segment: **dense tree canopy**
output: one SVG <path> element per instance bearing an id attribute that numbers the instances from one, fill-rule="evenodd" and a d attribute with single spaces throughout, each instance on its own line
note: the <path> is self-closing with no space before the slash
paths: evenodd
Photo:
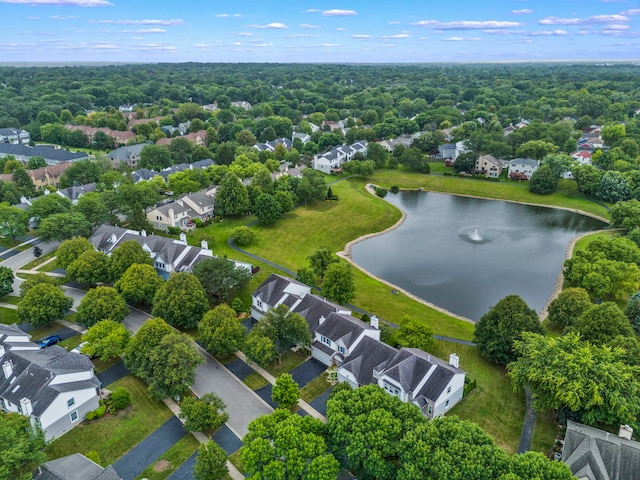
<path id="1" fill-rule="evenodd" d="M 0 411 L 0 436 L 3 440 L 0 444 L 0 480 L 13 480 L 25 478 L 31 478 L 31 470 L 46 458 L 43 451 L 45 444 L 44 433 L 40 430 L 34 430 L 28 417 L 18 413 L 6 413 Z"/>
<path id="2" fill-rule="evenodd" d="M 127 240 L 119 244 L 115 250 L 111 253 L 109 265 L 110 277 L 114 282 L 121 278 L 130 266 L 134 264 L 140 264 L 153 265 L 153 260 L 148 253 L 142 247 L 140 243 L 134 240 Z"/>
<path id="3" fill-rule="evenodd" d="M 199 340 L 202 346 L 209 352 L 216 355 L 227 356 L 232 354 L 241 349 L 244 343 L 246 329 L 237 318 L 237 314 L 232 308 L 225 304 L 220 304 L 213 309 L 207 312 L 203 317 L 198 326 Z"/>
<path id="4" fill-rule="evenodd" d="M 324 274 L 322 284 L 322 291 L 324 296 L 328 299 L 342 305 L 350 303 L 355 297 L 355 277 L 352 268 L 349 264 L 341 262 L 334 262 L 329 264 Z"/>
<path id="5" fill-rule="evenodd" d="M 28 323 L 35 327 L 43 326 L 62 318 L 69 310 L 73 303 L 70 297 L 65 296 L 61 288 L 47 283 L 39 283 L 28 290 L 17 304 L 17 314 L 20 321 Z"/>
<path id="6" fill-rule="evenodd" d="M 112 320 L 118 322 L 122 321 L 129 311 L 123 298 L 114 288 L 106 286 L 100 286 L 90 290 L 82 299 L 77 310 L 77 322 L 86 327 L 90 327 L 100 321 L 105 320 Z"/>
<path id="7" fill-rule="evenodd" d="M 122 323 L 112 320 L 101 320 L 91 326 L 83 337 L 83 341 L 88 342 L 83 348 L 82 352 L 92 357 L 97 357 L 106 362 L 119 356 L 123 355 L 132 335 Z"/>
<path id="8" fill-rule="evenodd" d="M 228 300 L 232 291 L 244 289 L 251 278 L 251 273 L 247 269 L 240 266 L 236 266 L 234 262 L 222 257 L 212 257 L 199 262 L 193 267 L 193 273 L 198 279 L 204 288 L 205 292 L 213 303 L 218 304 Z"/>
<path id="9" fill-rule="evenodd" d="M 114 287 L 123 297 L 127 302 L 134 303 L 141 303 L 151 305 L 157 291 L 163 283 L 163 280 L 151 265 L 135 263 L 128 267 L 120 279 L 115 282 Z"/>
<path id="10" fill-rule="evenodd" d="M 63 241 L 56 250 L 56 262 L 58 267 L 62 268 L 66 268 L 77 259 L 83 253 L 87 251 L 93 251 L 94 249 L 93 245 L 85 237 L 76 237 Z"/>
<path id="11" fill-rule="evenodd" d="M 191 329 L 195 327 L 209 307 L 202 284 L 195 275 L 187 272 L 172 273 L 168 280 L 159 287 L 154 298 L 152 314 L 164 319 L 171 325 L 177 328 Z"/>
<path id="12" fill-rule="evenodd" d="M 187 431 L 207 432 L 216 430 L 224 424 L 228 419 L 228 415 L 225 411 L 226 405 L 219 397 L 212 393 L 206 393 L 199 398 L 195 397 L 188 397 L 183 400 L 180 406 L 180 418 L 184 420 L 184 426 Z"/>

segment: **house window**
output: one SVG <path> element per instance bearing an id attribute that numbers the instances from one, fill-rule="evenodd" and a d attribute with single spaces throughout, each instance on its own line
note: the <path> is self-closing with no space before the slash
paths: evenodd
<path id="1" fill-rule="evenodd" d="M 337 346 L 339 347 L 337 348 L 339 353 L 344 354 L 345 354 L 345 348 L 341 346 Z"/>
<path id="2" fill-rule="evenodd" d="M 449 406 L 450 401 L 448 398 L 445 403 L 445 408 L 448 408 Z"/>
<path id="3" fill-rule="evenodd" d="M 451 387 L 450 385 L 447 389 L 447 393 L 448 395 L 451 391 Z"/>
<path id="4" fill-rule="evenodd" d="M 161 221 L 162 221 L 162 216 L 156 216 L 156 220 Z"/>
<path id="5" fill-rule="evenodd" d="M 77 410 L 74 411 L 70 413 L 70 418 L 71 422 L 74 422 L 78 420 L 78 414 Z"/>
<path id="6" fill-rule="evenodd" d="M 160 262 L 156 262 L 155 264 L 157 268 L 163 269 L 165 268 L 165 264 Z"/>
<path id="7" fill-rule="evenodd" d="M 67 404 L 68 408 L 70 408 L 75 405 L 75 398 L 72 397 L 71 399 L 67 400 Z"/>
<path id="8" fill-rule="evenodd" d="M 256 304 L 258 308 L 262 308 L 263 306 L 263 301 L 262 303 L 261 299 L 256 299 Z"/>
<path id="9" fill-rule="evenodd" d="M 321 336 L 321 342 L 329 346 L 331 346 L 331 340 L 328 338 L 324 336 Z"/>
<path id="10" fill-rule="evenodd" d="M 395 396 L 399 397 L 400 395 L 400 390 L 396 387 L 386 382 L 383 382 L 383 388 L 389 393 Z"/>
<path id="11" fill-rule="evenodd" d="M 428 404 L 428 407 L 427 412 L 429 416 L 431 416 L 433 412 L 433 408 L 431 404 Z"/>

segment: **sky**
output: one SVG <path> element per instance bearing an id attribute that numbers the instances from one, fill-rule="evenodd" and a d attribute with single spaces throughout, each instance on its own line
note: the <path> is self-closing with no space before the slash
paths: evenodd
<path id="1" fill-rule="evenodd" d="M 186 62 L 402 63 L 573 60 L 640 60 L 640 0 L 353 0 L 312 1 L 278 0 L 0 0 L 0 62 L 26 63 L 37 62 Z"/>

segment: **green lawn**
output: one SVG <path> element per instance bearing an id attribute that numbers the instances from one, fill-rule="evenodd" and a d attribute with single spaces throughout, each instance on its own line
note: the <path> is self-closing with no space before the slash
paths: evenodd
<path id="1" fill-rule="evenodd" d="M 281 362 L 276 361 L 275 363 L 264 368 L 272 375 L 277 378 L 281 373 L 289 372 L 304 362 L 307 358 L 307 353 L 299 350 L 298 352 L 288 351 L 282 356 Z"/>
<path id="2" fill-rule="evenodd" d="M 11 238 L 2 236 L 1 238 L 0 236 L 0 247 L 3 247 L 7 249 L 15 247 L 22 243 L 21 241 L 12 239 Z"/>
<path id="3" fill-rule="evenodd" d="M 307 384 L 307 385 L 300 389 L 300 398 L 305 401 L 310 402 L 324 392 L 330 388 L 333 385 L 327 381 L 327 377 L 325 373 L 317 377 Z"/>
<path id="4" fill-rule="evenodd" d="M 94 369 L 96 373 L 99 373 L 107 369 L 121 361 L 123 359 L 120 357 L 116 357 L 106 362 L 96 358 L 95 357 L 92 361 L 94 365 Z"/>
<path id="5" fill-rule="evenodd" d="M 113 463 L 171 417 L 172 413 L 163 402 L 153 400 L 148 396 L 146 384 L 134 376 L 130 375 L 112 384 L 111 388 L 124 387 L 131 395 L 132 402 L 130 407 L 114 416 L 108 415 L 100 419 L 89 422 L 85 421 L 61 437 L 53 441 L 45 450 L 49 460 L 75 453 L 85 454 L 89 451 L 97 451 L 102 461 L 105 466 Z"/>
<path id="6" fill-rule="evenodd" d="M 257 390 L 269 384 L 269 382 L 257 372 L 251 372 L 243 381 L 243 383 L 248 386 L 252 390 Z"/>
<path id="7" fill-rule="evenodd" d="M 49 335 L 64 327 L 60 323 L 56 322 L 53 322 L 48 325 L 36 328 L 28 333 L 32 336 L 31 340 L 37 340 L 44 337 Z"/>
<path id="8" fill-rule="evenodd" d="M 6 296 L 0 297 L 0 303 L 10 304 L 13 305 L 17 305 L 21 299 L 21 297 L 8 295 Z"/>
<path id="9" fill-rule="evenodd" d="M 190 457 L 193 453 L 197 451 L 199 447 L 199 443 L 193 435 L 187 434 L 163 454 L 151 465 L 144 470 L 136 479 L 160 480 L 164 480 Z"/>
<path id="10" fill-rule="evenodd" d="M 36 259 L 24 265 L 21 269 L 26 270 L 31 270 L 35 268 L 56 255 L 56 251 L 54 249 L 54 251 L 47 253 Z"/>
<path id="11" fill-rule="evenodd" d="M 4 307 L 0 307 L 0 323 L 7 325 L 10 325 L 15 323 L 19 323 L 17 315 L 17 310 Z"/>
<path id="12" fill-rule="evenodd" d="M 421 188 L 431 191 L 468 195 L 489 198 L 551 206 L 555 206 L 578 210 L 608 219 L 609 215 L 607 210 L 602 206 L 588 199 L 578 192 L 576 182 L 572 180 L 560 180 L 557 193 L 549 195 L 537 195 L 529 192 L 527 182 L 498 182 L 466 178 L 437 175 L 421 175 L 402 169 L 377 171 L 371 181 L 385 187 L 396 185 L 402 188 Z"/>

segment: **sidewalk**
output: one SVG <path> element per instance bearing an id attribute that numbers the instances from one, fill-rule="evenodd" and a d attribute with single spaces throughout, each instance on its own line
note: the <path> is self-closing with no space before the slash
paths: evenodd
<path id="1" fill-rule="evenodd" d="M 276 381 L 275 377 L 265 370 L 253 362 L 249 363 L 244 353 L 239 351 L 235 353 L 237 357 L 246 363 L 255 371 L 265 378 L 270 384 L 275 385 Z M 313 407 L 308 403 L 301 399 L 299 399 L 298 402 L 299 406 L 303 408 L 309 415 L 322 421 L 326 424 L 327 420 L 326 417 L 319 412 Z"/>
<path id="2" fill-rule="evenodd" d="M 229 471 L 229 475 L 232 479 L 237 480 L 244 480 L 243 474 L 227 459 L 227 466 Z M 179 418 L 180 408 L 174 400 L 170 399 L 163 399 L 164 403 L 168 406 L 175 416 Z M 207 443 L 210 439 L 205 435 L 201 432 L 191 432 L 197 440 L 201 443 Z M 183 424 L 185 422 L 181 420 Z"/>

